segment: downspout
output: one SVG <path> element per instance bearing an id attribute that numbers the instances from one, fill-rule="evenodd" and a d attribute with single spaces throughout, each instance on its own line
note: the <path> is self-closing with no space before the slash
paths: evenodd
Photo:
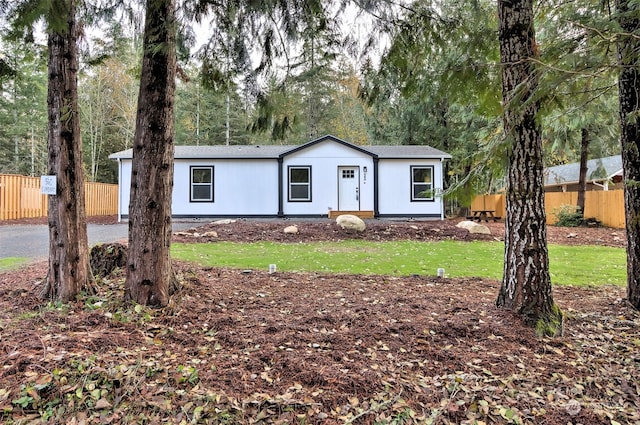
<path id="1" fill-rule="evenodd" d="M 441 195 L 440 199 L 441 219 L 442 220 L 446 219 L 445 218 L 445 208 L 444 199 Z M 442 176 L 442 174 L 444 171 L 444 158 L 440 158 L 441 165 L 440 169 L 441 175 L 441 177 L 440 181 L 444 183 L 444 176 Z M 441 188 L 441 194 L 443 189 L 444 188 Z"/>
<path id="2" fill-rule="evenodd" d="M 373 190 L 374 200 L 373 198 L 374 204 L 374 217 L 378 218 L 380 214 L 379 211 L 379 196 L 378 175 L 378 171 L 379 159 L 377 155 L 373 157 Z"/>
<path id="3" fill-rule="evenodd" d="M 283 181 L 284 183 L 283 175 L 283 158 L 279 156 L 278 161 L 278 217 L 284 217 L 283 206 Z"/>
<path id="4" fill-rule="evenodd" d="M 122 220 L 122 213 L 121 209 L 122 201 L 122 163 L 120 158 L 117 159 L 118 165 L 118 207 L 117 205 L 118 211 L 118 222 L 119 224 Z"/>
<path id="5" fill-rule="evenodd" d="M 604 190 L 602 191 L 608 191 L 609 186 L 608 181 L 602 184 L 601 184 L 594 180 L 594 181 L 590 182 L 595 186 L 600 187 Z"/>

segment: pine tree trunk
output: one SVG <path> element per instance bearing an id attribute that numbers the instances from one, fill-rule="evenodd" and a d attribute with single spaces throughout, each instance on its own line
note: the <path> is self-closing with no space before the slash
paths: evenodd
<path id="1" fill-rule="evenodd" d="M 134 139 L 129 216 L 128 260 L 125 297 L 140 304 L 162 306 L 168 304 L 170 288 L 174 280 L 170 257 L 171 227 L 171 204 L 172 200 L 174 152 L 174 102 L 176 67 L 176 28 L 174 0 L 147 0 L 143 58 L 136 127 Z"/>
<path id="2" fill-rule="evenodd" d="M 74 298 L 81 291 L 93 292 L 93 278 L 90 267 L 86 221 L 84 179 L 77 84 L 77 29 L 75 19 L 76 8 L 75 1 L 61 1 L 55 1 L 61 6 L 63 11 L 66 6 L 68 13 L 64 19 L 66 27 L 49 30 L 48 39 L 48 71 L 49 75 L 48 90 L 48 174 L 57 176 L 57 194 L 49 197 L 48 211 L 49 227 L 49 263 L 47 281 L 43 291 L 43 296 L 50 299 L 56 299 L 66 302 Z"/>
<path id="3" fill-rule="evenodd" d="M 585 199 L 587 179 L 587 165 L 590 141 L 589 131 L 586 127 L 581 130 L 581 139 L 580 162 L 579 179 L 577 201 L 577 208 L 584 216 L 585 204 Z"/>
<path id="4" fill-rule="evenodd" d="M 618 0 L 616 5 L 619 13 L 619 22 L 624 34 L 618 41 L 618 52 L 620 73 L 619 80 L 619 94 L 621 129 L 621 141 L 624 181 L 624 189 L 627 241 L 627 293 L 629 302 L 636 308 L 640 310 L 640 120 L 639 116 L 640 108 L 640 67 L 638 66 L 640 46 L 640 42 L 635 35 L 640 27 L 640 19 L 631 4 L 631 0 Z"/>
<path id="5" fill-rule="evenodd" d="M 540 332 L 547 334 L 557 333 L 561 325 L 561 314 L 554 306 L 551 290 L 548 253 L 546 239 L 546 218 L 544 206 L 543 173 L 541 134 L 536 117 L 539 107 L 535 96 L 538 80 L 534 63 L 531 59 L 536 58 L 532 0 L 499 0 L 498 5 L 500 22 L 499 35 L 502 69 L 502 85 L 504 112 L 504 128 L 511 145 L 508 158 L 506 204 L 504 274 L 497 302 L 498 307 L 509 309 L 519 314 L 528 325 L 541 327 Z"/>

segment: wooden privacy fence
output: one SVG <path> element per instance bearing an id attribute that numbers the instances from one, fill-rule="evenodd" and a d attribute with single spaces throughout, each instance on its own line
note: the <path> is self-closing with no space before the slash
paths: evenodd
<path id="1" fill-rule="evenodd" d="M 41 194 L 40 177 L 31 177 L 16 175 L 8 175 L 0 174 L 0 220 L 7 220 L 25 218 L 42 217 L 48 215 L 48 195 Z M 87 216 L 102 215 L 116 215 L 118 210 L 118 185 L 112 184 L 85 182 L 85 204 Z"/>
<path id="2" fill-rule="evenodd" d="M 593 217 L 601 221 L 604 226 L 615 228 L 625 228 L 624 195 L 624 190 L 612 190 L 610 191 L 587 191 L 585 195 L 585 217 Z M 563 206 L 568 205 L 577 206 L 577 192 L 549 192 L 545 194 L 545 208 L 547 219 L 547 224 L 555 224 L 557 221 L 556 212 Z M 471 210 L 495 210 L 497 215 L 505 217 L 506 213 L 505 196 L 500 194 L 492 195 L 479 195 L 472 201 Z"/>

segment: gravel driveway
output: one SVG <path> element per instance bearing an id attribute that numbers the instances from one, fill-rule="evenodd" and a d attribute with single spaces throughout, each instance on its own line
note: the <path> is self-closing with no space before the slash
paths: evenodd
<path id="1" fill-rule="evenodd" d="M 34 259 L 46 259 L 48 255 L 49 234 L 47 225 L 6 225 L 0 227 L 0 258 L 15 257 L 24 257 Z M 128 237 L 128 224 L 126 222 L 117 224 L 87 224 L 89 244 L 91 246 L 100 243 L 126 241 Z M 181 230 L 193 227 L 194 222 L 174 222 L 173 227 L 174 231 Z"/>

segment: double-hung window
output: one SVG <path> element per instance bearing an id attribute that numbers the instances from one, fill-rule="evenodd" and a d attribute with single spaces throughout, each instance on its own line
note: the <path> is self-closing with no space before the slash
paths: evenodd
<path id="1" fill-rule="evenodd" d="M 214 166 L 192 166 L 190 169 L 190 202 L 214 202 L 214 192 L 213 188 L 214 178 Z"/>
<path id="2" fill-rule="evenodd" d="M 288 198 L 290 202 L 311 202 L 311 166 L 289 166 L 288 171 Z"/>
<path id="3" fill-rule="evenodd" d="M 434 201 L 433 175 L 434 167 L 432 166 L 411 166 L 411 201 Z"/>

